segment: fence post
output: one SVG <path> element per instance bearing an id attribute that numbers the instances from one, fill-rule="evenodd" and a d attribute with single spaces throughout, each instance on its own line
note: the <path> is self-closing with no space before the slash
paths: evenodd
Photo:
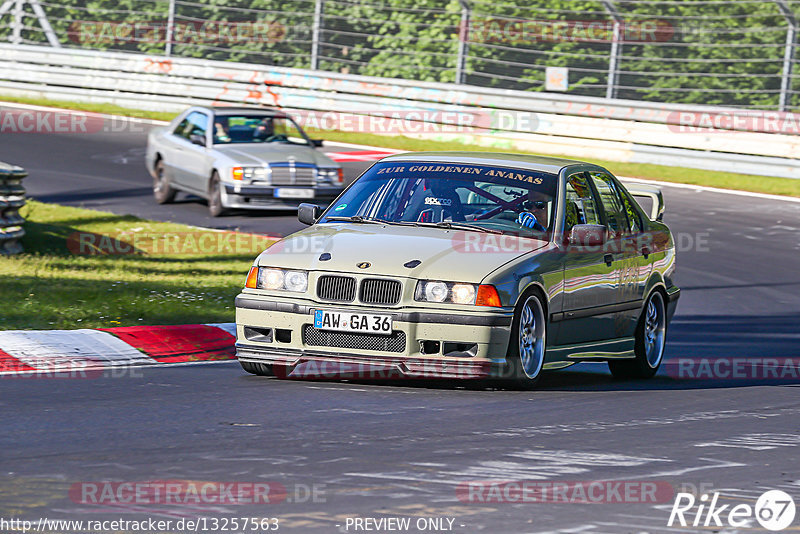
<path id="1" fill-rule="evenodd" d="M 321 34 L 323 27 L 323 22 L 324 8 L 323 4 L 324 0 L 316 0 L 315 3 L 314 17 L 312 27 L 312 34 L 311 69 L 316 71 L 319 67 L 319 54 Z"/>
<path id="2" fill-rule="evenodd" d="M 175 7 L 175 0 L 170 0 L 169 2 L 167 24 L 166 33 L 165 56 L 171 56 L 172 50 L 172 45 L 174 38 L 174 29 Z"/>
<path id="3" fill-rule="evenodd" d="M 10 42 L 13 44 L 21 44 L 22 38 L 23 16 L 24 13 L 23 8 L 23 0 L 16 0 L 13 9 L 13 18 L 11 24 L 11 30 Z"/>
<path id="4" fill-rule="evenodd" d="M 55 48 L 61 48 L 61 45 L 47 17 L 46 13 L 38 0 L 27 0 L 34 12 L 40 25 L 41 26 L 50 45 Z"/>
<path id="5" fill-rule="evenodd" d="M 457 60 L 455 78 L 455 83 L 464 84 L 466 76 L 466 64 L 468 53 L 469 25 L 470 25 L 470 6 L 467 0 L 459 0 L 461 7 L 461 18 L 459 32 L 459 39 L 457 55 Z"/>
<path id="6" fill-rule="evenodd" d="M 790 104 L 789 93 L 791 89 L 791 82 L 793 66 L 793 59 L 797 28 L 797 21 L 792 11 L 786 3 L 786 0 L 775 0 L 777 5 L 787 22 L 787 29 L 782 70 L 781 85 L 779 99 L 779 111 L 785 112 Z"/>
<path id="7" fill-rule="evenodd" d="M 618 75 L 619 56 L 621 52 L 621 43 L 623 38 L 622 31 L 622 24 L 623 20 L 613 1 L 614 0 L 602 0 L 605 9 L 609 16 L 611 16 L 614 22 L 613 27 L 613 34 L 609 62 L 609 66 L 606 95 L 606 98 L 610 99 L 615 98 Z"/>

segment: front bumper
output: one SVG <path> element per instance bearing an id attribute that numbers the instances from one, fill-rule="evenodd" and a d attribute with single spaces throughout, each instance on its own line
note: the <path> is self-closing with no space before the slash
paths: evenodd
<path id="1" fill-rule="evenodd" d="M 340 194 L 343 188 L 335 186 L 271 186 L 233 185 L 225 183 L 224 188 L 225 192 L 224 201 L 224 207 L 242 209 L 285 208 L 289 209 L 297 208 L 300 203 L 307 202 L 327 205 Z M 275 196 L 275 189 L 300 189 L 313 191 L 313 197 L 307 198 L 280 198 Z"/>
<path id="2" fill-rule="evenodd" d="M 236 298 L 237 356 L 241 361 L 270 364 L 278 376 L 315 375 L 370 379 L 383 378 L 444 378 L 475 379 L 502 375 L 507 363 L 505 359 L 513 314 L 509 309 L 469 315 L 448 310 L 427 310 L 404 308 L 378 308 L 305 302 L 301 304 L 292 301 L 261 298 L 243 294 Z M 402 348 L 361 348 L 320 344 L 313 325 L 313 312 L 318 309 L 389 315 L 393 317 L 393 335 L 403 336 L 405 342 Z M 425 342 L 438 342 L 438 352 L 431 353 Z M 454 346 L 463 348 L 470 347 L 469 351 L 447 351 Z M 376 336 L 362 333 L 363 338 Z M 338 339 L 334 334 L 325 339 Z"/>

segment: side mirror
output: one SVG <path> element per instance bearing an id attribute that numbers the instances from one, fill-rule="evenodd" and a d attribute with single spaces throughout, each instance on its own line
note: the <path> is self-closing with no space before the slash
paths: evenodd
<path id="1" fill-rule="evenodd" d="M 311 139 L 311 142 L 313 146 L 318 148 L 323 146 L 324 140 L 322 139 Z"/>
<path id="2" fill-rule="evenodd" d="M 190 142 L 196 145 L 202 146 L 204 147 L 206 146 L 206 142 L 205 135 L 197 134 L 191 134 L 190 137 Z"/>
<path id="3" fill-rule="evenodd" d="M 298 220 L 302 223 L 309 225 L 313 225 L 317 220 L 321 214 L 322 211 L 320 207 L 316 205 L 307 203 L 301 203 L 298 208 Z"/>
<path id="4" fill-rule="evenodd" d="M 579 224 L 572 227 L 569 237 L 569 244 L 573 246 L 590 247 L 597 247 L 605 244 L 607 235 L 607 229 L 605 225 L 585 224 Z"/>

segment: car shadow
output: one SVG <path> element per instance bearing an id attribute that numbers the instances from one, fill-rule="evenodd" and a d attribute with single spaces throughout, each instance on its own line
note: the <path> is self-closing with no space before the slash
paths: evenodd
<path id="1" fill-rule="evenodd" d="M 650 379 L 620 380 L 613 377 L 605 363 L 582 363 L 561 371 L 545 372 L 532 391 L 621 391 L 682 390 L 796 385 L 800 382 L 800 314 L 786 314 L 765 316 L 677 315 L 669 329 L 665 357 L 657 375 Z M 322 376 L 289 377 L 288 380 L 449 390 L 476 391 L 531 391 L 524 387 L 500 380 L 378 379 L 342 378 L 329 374 Z"/>

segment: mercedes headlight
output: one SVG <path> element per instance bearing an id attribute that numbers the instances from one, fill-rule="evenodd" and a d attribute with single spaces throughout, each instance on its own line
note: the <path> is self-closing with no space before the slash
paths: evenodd
<path id="1" fill-rule="evenodd" d="M 343 183 L 344 176 L 343 175 L 343 170 L 340 168 L 319 168 L 317 171 L 317 179 L 318 183 L 329 183 L 333 185 L 339 185 Z"/>
<path id="2" fill-rule="evenodd" d="M 232 167 L 232 180 L 250 182 L 254 180 L 268 182 L 270 174 L 270 169 L 263 167 Z"/>

